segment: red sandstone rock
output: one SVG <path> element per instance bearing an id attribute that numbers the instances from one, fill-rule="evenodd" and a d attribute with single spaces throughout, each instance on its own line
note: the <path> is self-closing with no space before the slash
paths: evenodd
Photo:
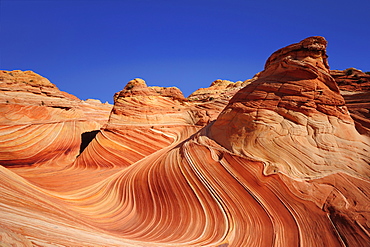
<path id="1" fill-rule="evenodd" d="M 358 132 L 358 121 L 353 121 L 346 107 L 351 98 L 344 99 L 339 93 L 355 92 L 336 84 L 341 72 L 329 72 L 326 53 L 326 41 L 321 37 L 311 37 L 276 52 L 269 58 L 263 71 L 238 92 L 240 84 L 219 80 L 206 89 L 199 90 L 186 99 L 177 88 L 148 87 L 142 79 L 136 79 L 128 83 L 123 90 L 115 95 L 115 104 L 107 123 L 101 130 L 89 134 L 90 143 L 73 163 L 64 161 L 62 166 L 43 165 L 36 168 L 16 168 L 0 166 L 0 242 L 38 245 L 85 246 L 348 246 L 368 246 L 370 210 L 369 189 L 370 138 Z M 72 99 L 61 97 L 56 106 L 71 107 L 68 111 L 51 104 L 60 93 L 56 89 L 45 82 L 52 93 L 42 99 L 49 99 L 48 104 L 34 114 L 24 105 L 4 103 L 17 107 L 17 111 L 1 111 L 0 146 L 7 148 L 12 141 L 11 152 L 15 153 L 21 147 L 27 146 L 25 153 L 33 146 L 41 148 L 48 145 L 44 138 L 57 136 L 55 132 L 73 136 L 56 142 L 75 146 L 78 131 L 65 124 L 66 118 L 76 127 L 83 117 L 79 110 L 86 109 Z M 24 126 L 35 126 L 36 121 L 50 135 L 30 135 Z M 32 108 L 41 101 L 34 88 L 32 93 L 21 93 L 32 98 Z M 48 148 L 63 157 L 66 147 L 61 145 Z M 65 127 L 65 132 L 55 131 L 50 119 Z M 99 103 L 91 103 L 94 114 L 99 115 Z M 8 131 L 19 122 L 21 126 L 17 131 Z M 1 94 L 13 100 L 4 89 Z M 68 115 L 72 109 L 78 115 Z M 14 162 L 20 162 L 17 155 Z"/>
<path id="2" fill-rule="evenodd" d="M 171 146 L 176 145 L 182 140 L 187 138 L 216 118 L 227 102 L 226 100 L 213 94 L 216 98 L 212 100 L 197 100 L 185 99 L 180 90 L 174 87 L 148 87 L 143 79 L 134 79 L 127 84 L 122 91 L 115 94 L 114 99 L 114 105 L 107 125 L 97 134 L 95 139 L 90 143 L 85 152 L 84 151 L 72 165 L 78 167 L 126 167 L 158 151 Z M 223 87 L 218 93 L 227 91 Z M 209 94 L 205 97 L 210 98 Z"/>
<path id="3" fill-rule="evenodd" d="M 368 210 L 369 200 L 366 194 L 351 195 L 347 190 L 362 190 L 369 187 L 370 139 L 358 133 L 334 79 L 330 74 L 325 52 L 326 42 L 322 37 L 311 37 L 274 53 L 267 61 L 265 70 L 261 72 L 258 79 L 238 92 L 210 128 L 210 136 L 229 151 L 251 160 L 263 162 L 265 175 L 282 174 L 288 189 L 302 199 L 311 201 L 328 214 L 330 223 L 339 234 L 337 246 L 342 240 L 346 245 L 365 246 L 369 240 L 367 223 L 370 215 Z M 307 228 L 311 232 L 300 236 L 304 239 L 315 230 Z M 346 188 L 342 187 L 336 180 L 347 184 Z M 318 246 L 322 244 L 312 243 L 308 245 Z M 297 190 L 291 189 L 298 185 Z M 330 231 L 325 236 L 329 237 Z M 356 219 L 361 219 L 361 223 Z"/>
<path id="4" fill-rule="evenodd" d="M 241 81 L 233 82 L 226 80 L 222 80 L 218 79 L 212 83 L 210 87 L 206 88 L 201 88 L 192 93 L 188 98 L 189 100 L 194 101 L 202 101 L 216 99 L 223 99 L 230 100 L 231 97 L 238 91 L 243 87 L 250 83 L 254 79 L 247 80 L 243 82 Z"/>
<path id="5" fill-rule="evenodd" d="M 107 121 L 111 107 L 111 105 L 88 101 L 81 101 L 77 97 L 61 91 L 47 79 L 30 71 L 0 71 L 0 150 L 0 164 L 7 167 L 12 166 L 38 166 L 47 164 L 53 166 L 63 166 L 68 165 L 73 161 L 80 151 L 81 139 L 81 134 L 99 128 Z"/>
<path id="6" fill-rule="evenodd" d="M 363 73 L 362 71 L 352 68 L 350 68 L 343 71 L 333 70 L 330 72 L 331 74 L 338 84 L 342 95 L 345 101 L 351 115 L 355 122 L 357 128 L 359 132 L 370 136 L 370 73 Z"/>

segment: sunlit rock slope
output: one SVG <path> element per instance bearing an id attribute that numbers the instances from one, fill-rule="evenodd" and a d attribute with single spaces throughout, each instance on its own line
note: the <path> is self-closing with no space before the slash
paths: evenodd
<path id="1" fill-rule="evenodd" d="M 250 80 L 235 83 L 218 79 L 208 88 L 198 90 L 186 99 L 177 88 L 148 87 L 142 79 L 133 80 L 114 96 L 114 104 L 108 119 L 109 105 L 84 102 L 60 91 L 47 80 L 30 72 L 3 72 L 1 82 L 0 151 L 1 155 L 0 178 L 0 244 L 23 246 L 288 246 L 368 246 L 370 221 L 369 200 L 370 149 L 367 75 L 356 70 L 330 71 L 326 53 L 326 40 L 321 37 L 310 37 L 300 42 L 278 50 L 267 60 L 265 69 Z"/>
<path id="2" fill-rule="evenodd" d="M 47 79 L 31 71 L 0 71 L 0 164 L 6 167 L 35 166 L 45 165 L 54 166 L 62 166 L 71 163 L 80 150 L 81 138 L 81 134 L 95 129 L 99 129 L 107 120 L 112 106 L 108 104 L 103 104 L 96 100 L 81 101 L 77 97 L 61 91 Z"/>

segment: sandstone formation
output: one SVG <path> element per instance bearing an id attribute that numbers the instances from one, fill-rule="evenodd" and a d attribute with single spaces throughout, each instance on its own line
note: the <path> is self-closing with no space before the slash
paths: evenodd
<path id="1" fill-rule="evenodd" d="M 148 87 L 143 79 L 134 79 L 127 84 L 122 91 L 115 94 L 114 99 L 114 106 L 111 112 L 108 123 L 101 130 L 87 148 L 74 163 L 73 166 L 80 167 L 126 167 L 136 162 L 161 149 L 186 138 L 200 129 L 201 126 L 196 125 L 199 120 L 199 118 L 187 103 L 181 91 L 174 87 L 169 88 L 157 87 Z"/>
<path id="2" fill-rule="evenodd" d="M 265 69 L 252 79 L 244 82 L 216 81 L 208 88 L 198 90 L 186 99 L 178 88 L 148 87 L 143 79 L 134 79 L 114 96 L 114 105 L 108 117 L 108 106 L 92 101 L 81 101 L 70 95 L 61 92 L 50 82 L 30 72 L 5 72 L 0 79 L 1 92 L 0 133 L 1 160 L 0 173 L 0 243 L 29 246 L 254 246 L 367 246 L 370 240 L 369 179 L 370 147 L 367 87 L 368 77 L 360 71 L 330 71 L 326 53 L 326 40 L 321 37 L 312 37 L 278 50 L 267 60 Z"/>
<path id="3" fill-rule="evenodd" d="M 352 68 L 350 68 L 343 71 L 336 70 L 332 70 L 331 74 L 338 84 L 347 106 L 359 132 L 370 136 L 370 72 L 365 73 L 359 70 Z"/>
<path id="4" fill-rule="evenodd" d="M 13 166 L 38 166 L 47 164 L 53 166 L 63 166 L 71 163 L 79 152 L 81 141 L 81 133 L 98 129 L 107 121 L 112 106 L 108 104 L 103 104 L 96 102 L 87 101 L 85 102 L 72 95 L 61 91 L 47 79 L 31 71 L 0 71 L 0 147 L 0 164 L 6 167 Z"/>
<path id="5" fill-rule="evenodd" d="M 191 136 L 211 121 L 215 120 L 235 91 L 229 93 L 230 89 L 225 87 L 219 88 L 217 92 L 211 91 L 214 87 L 215 83 L 213 83 L 201 99 L 191 96 L 186 99 L 178 88 L 172 87 L 167 88 L 163 87 L 148 87 L 144 80 L 138 78 L 131 81 L 125 86 L 123 90 L 115 94 L 114 99 L 114 106 L 110 115 L 108 123 L 104 126 L 87 148 L 76 160 L 73 165 L 79 167 L 126 167 L 165 147 L 172 145 L 176 145 L 181 141 Z"/>
<path id="6" fill-rule="evenodd" d="M 241 81 L 233 82 L 231 81 L 218 79 L 213 82 L 208 88 L 201 88 L 192 93 L 188 98 L 190 100 L 201 100 L 206 101 L 204 100 L 223 99 L 230 100 L 230 96 L 232 96 L 238 91 L 253 81 L 254 79 L 247 80 L 243 82 Z"/>
<path id="7" fill-rule="evenodd" d="M 312 37 L 277 51 L 267 60 L 265 70 L 261 72 L 258 79 L 238 92 L 210 128 L 209 135 L 230 152 L 250 160 L 264 164 L 263 175 L 270 176 L 277 174 L 285 181 L 289 188 L 296 187 L 297 191 L 290 190 L 300 198 L 312 202 L 329 215 L 329 223 L 340 236 L 325 237 L 335 239 L 347 245 L 365 246 L 368 239 L 368 212 L 369 199 L 366 191 L 369 187 L 370 139 L 358 133 L 334 78 L 330 76 L 326 53 L 326 40 L 321 37 Z M 321 236 L 316 236 L 316 240 L 307 234 L 306 237 L 311 238 L 309 246 L 337 245 L 334 243 L 326 245 Z M 328 218 L 322 219 L 316 218 L 315 224 L 324 225 Z M 339 181 L 346 183 L 346 187 L 342 187 Z M 317 217 L 312 212 L 310 218 Z M 298 212 L 293 208 L 289 212 Z M 357 195 L 352 196 L 348 190 Z M 362 223 L 356 220 L 362 218 Z"/>
<path id="8" fill-rule="evenodd" d="M 284 173 L 292 173 L 303 179 L 309 177 L 322 176 L 324 171 L 315 169 L 314 165 L 325 165 L 329 171 L 345 168 L 332 168 L 329 164 L 348 166 L 353 170 L 364 171 L 369 161 L 366 156 L 368 153 L 367 138 L 357 133 L 342 96 L 335 81 L 330 75 L 325 53 L 326 41 L 320 37 L 305 40 L 300 43 L 289 46 L 274 53 L 267 62 L 264 70 L 256 81 L 241 90 L 236 94 L 211 128 L 211 135 L 215 140 L 234 153 L 257 158 L 272 164 L 282 163 Z M 355 151 L 354 149 L 358 149 L 359 157 L 355 160 L 349 154 Z M 333 158 L 333 153 L 342 155 L 337 155 Z M 292 165 L 286 164 L 292 161 Z M 270 169 L 276 171 L 275 167 Z M 315 176 L 316 171 L 320 173 Z M 308 154 L 302 157 L 304 153 Z"/>

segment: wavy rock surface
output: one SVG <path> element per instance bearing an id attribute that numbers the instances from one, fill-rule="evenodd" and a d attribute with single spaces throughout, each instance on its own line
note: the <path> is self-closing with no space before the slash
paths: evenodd
<path id="1" fill-rule="evenodd" d="M 265 69 L 259 76 L 258 80 L 244 88 L 236 94 L 211 128 L 211 135 L 214 139 L 232 152 L 273 164 L 280 164 L 277 168 L 269 164 L 266 169 L 276 172 L 280 169 L 286 174 L 290 174 L 302 179 L 324 175 L 322 168 L 327 169 L 329 174 L 334 170 L 345 170 L 349 169 L 359 172 L 367 171 L 369 161 L 368 154 L 369 150 L 368 138 L 362 136 L 356 131 L 354 123 L 348 112 L 345 102 L 334 79 L 330 76 L 325 53 L 326 41 L 321 38 L 313 38 L 288 47 L 274 53 L 267 62 Z M 349 154 L 356 152 L 358 157 L 354 158 Z"/>
<path id="2" fill-rule="evenodd" d="M 112 106 L 108 104 L 102 104 L 92 100 L 82 101 L 72 95 L 61 91 L 47 79 L 31 71 L 0 71 L 0 91 L 1 95 L 0 102 L 0 164 L 7 167 L 12 166 L 38 166 L 47 164 L 53 166 L 63 166 L 71 163 L 79 153 L 81 141 L 81 133 L 100 128 L 107 120 Z"/>
<path id="3" fill-rule="evenodd" d="M 56 245 L 67 246 L 301 246 L 368 246 L 369 240 L 370 138 L 359 133 L 336 83 L 330 73 L 326 58 L 326 41 L 321 37 L 312 37 L 277 51 L 268 59 L 265 69 L 247 85 L 238 91 L 230 88 L 231 82 L 219 81 L 185 99 L 177 88 L 148 87 L 143 80 L 136 79 L 128 83 L 124 89 L 115 95 L 115 103 L 107 124 L 90 136 L 92 140 L 75 161 L 64 167 L 43 166 L 27 168 L 0 167 L 0 243 L 21 243 L 25 246 L 33 245 L 44 246 Z M 234 95 L 224 110 L 222 110 L 232 95 Z M 5 126 L 16 122 L 9 120 Z"/>
<path id="4" fill-rule="evenodd" d="M 370 73 L 363 73 L 362 71 L 352 68 L 350 68 L 343 71 L 335 70 L 331 71 L 331 74 L 338 84 L 342 94 L 346 102 L 348 108 L 359 132 L 366 134 L 370 136 Z"/>
<path id="5" fill-rule="evenodd" d="M 180 90 L 174 87 L 148 87 L 145 81 L 141 79 L 134 79 L 127 84 L 122 91 L 115 94 L 114 98 L 115 102 L 108 122 L 78 159 L 74 162 L 74 166 L 81 167 L 126 167 L 165 147 L 172 145 L 176 145 L 198 131 L 208 123 L 215 120 L 227 103 L 230 98 L 241 88 L 241 83 L 233 83 L 229 81 L 216 81 L 207 89 L 198 90 L 186 99 Z"/>
<path id="6" fill-rule="evenodd" d="M 210 128 L 210 136 L 229 151 L 247 159 L 258 161 L 264 164 L 263 175 L 284 174 L 288 189 L 297 186 L 298 191 L 293 192 L 299 197 L 313 202 L 329 215 L 330 222 L 339 235 L 338 241 L 350 245 L 365 246 L 368 239 L 368 212 L 369 199 L 366 190 L 369 186 L 370 141 L 368 137 L 359 134 L 340 94 L 338 87 L 330 73 L 326 58 L 326 41 L 321 37 L 312 37 L 277 51 L 266 62 L 265 70 L 261 72 L 258 79 L 238 92 L 216 121 Z M 348 187 L 342 187 L 339 181 L 343 181 Z M 352 196 L 348 193 L 350 189 L 357 195 Z M 302 233 L 301 238 L 312 237 Z M 355 232 L 361 235 L 355 237 Z M 364 220 L 358 223 L 359 218 Z M 313 246 L 322 245 L 317 243 Z"/>

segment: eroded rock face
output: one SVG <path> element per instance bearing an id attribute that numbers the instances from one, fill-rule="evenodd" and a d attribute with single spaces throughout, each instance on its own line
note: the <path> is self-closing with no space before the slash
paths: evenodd
<path id="1" fill-rule="evenodd" d="M 368 228 L 369 214 L 368 207 L 369 199 L 366 193 L 358 192 L 369 186 L 370 139 L 357 131 L 336 83 L 327 66 L 325 47 L 327 42 L 321 37 L 311 37 L 275 52 L 267 61 L 265 70 L 261 72 L 258 79 L 237 93 L 209 130 L 210 137 L 231 152 L 252 161 L 258 161 L 264 164 L 263 174 L 270 176 L 277 173 L 283 179 L 289 190 L 299 198 L 313 202 L 327 213 L 334 227 L 340 235 L 339 239 L 347 245 L 355 245 L 365 246 L 369 238 L 366 234 Z M 302 238 L 311 237 L 305 234 Z M 353 195 L 347 191 L 353 190 Z"/>
<path id="2" fill-rule="evenodd" d="M 265 69 L 240 89 L 242 83 L 217 80 L 208 88 L 199 90 L 186 99 L 177 88 L 148 87 L 142 79 L 131 80 L 115 97 L 115 105 L 105 125 L 99 130 L 92 131 L 85 136 L 91 140 L 76 160 L 63 160 L 63 166 L 46 165 L 16 168 L 0 166 L 0 242 L 29 245 L 96 246 L 331 246 L 367 246 L 370 240 L 368 233 L 370 216 L 369 141 L 365 125 L 361 125 L 364 133 L 359 133 L 359 121 L 354 121 L 346 106 L 351 98 L 343 99 L 340 93 L 355 92 L 337 85 L 341 72 L 329 72 L 326 53 L 326 40 L 321 37 L 312 37 L 277 51 L 267 60 Z M 63 122 L 66 118 L 77 127 L 82 117 L 68 115 L 71 110 L 80 114 L 81 105 L 61 97 L 58 105 L 69 106 L 70 110 L 48 106 L 39 106 L 41 100 L 33 95 L 32 105 L 49 113 L 44 116 L 27 113 L 28 104 L 20 105 L 19 111 L 2 113 L 3 121 L 0 129 L 1 147 L 7 148 L 17 136 L 22 136 L 18 147 L 14 141 L 13 156 L 20 147 L 43 147 L 49 143 L 42 141 L 48 136 L 54 137 L 60 145 L 46 148 L 63 157 L 67 142 L 74 146 L 75 131 Z M 24 141 L 23 137 L 29 136 L 23 126 L 34 126 L 36 121 L 49 134 L 34 136 Z M 55 126 L 50 124 L 51 118 L 66 129 L 55 131 Z M 24 125 L 15 131 L 8 131 L 20 121 Z M 73 136 L 63 140 L 55 132 Z M 15 162 L 21 162 L 15 154 Z M 58 110 L 49 115 L 51 109 Z"/>
<path id="3" fill-rule="evenodd" d="M 187 106 L 184 103 L 185 99 L 182 93 L 178 88 L 172 87 L 168 88 L 162 87 L 148 87 L 143 79 L 134 79 L 127 84 L 122 91 L 115 94 L 114 99 L 115 101 L 113 110 L 109 122 L 111 124 L 117 123 L 118 124 L 159 124 L 163 123 L 170 124 L 186 124 L 193 123 L 186 111 Z"/>
<path id="4" fill-rule="evenodd" d="M 69 165 L 75 158 L 78 154 L 81 142 L 81 134 L 95 129 L 99 129 L 107 120 L 111 109 L 111 105 L 87 101 L 85 102 L 80 100 L 76 97 L 60 90 L 47 79 L 31 71 L 20 71 L 0 71 L 0 143 L 1 147 L 0 152 L 0 164 L 7 167 L 13 166 L 38 166 L 42 165 L 61 166 Z"/>
<path id="5" fill-rule="evenodd" d="M 243 82 L 241 81 L 233 82 L 231 81 L 218 79 L 211 84 L 210 87 L 206 88 L 201 88 L 192 93 L 188 98 L 190 100 L 196 101 L 203 100 L 203 101 L 216 99 L 226 99 L 227 101 L 238 91 L 242 88 L 247 85 L 252 81 L 255 79 L 253 79 L 247 80 Z"/>
<path id="6" fill-rule="evenodd" d="M 354 68 L 350 68 L 343 71 L 336 70 L 332 70 L 331 74 L 338 84 L 342 95 L 350 112 L 352 118 L 354 119 L 357 130 L 361 133 L 370 136 L 370 76 L 369 72 L 365 73 L 361 71 Z"/>
<path id="7" fill-rule="evenodd" d="M 211 136 L 219 143 L 234 153 L 266 162 L 266 174 L 282 172 L 300 179 L 319 177 L 330 173 L 334 170 L 344 170 L 352 174 L 355 171 L 369 175 L 368 165 L 369 161 L 369 139 L 360 135 L 357 131 L 336 83 L 330 72 L 327 64 L 325 48 L 327 42 L 321 37 L 313 37 L 304 40 L 297 44 L 291 45 L 276 52 L 267 60 L 265 70 L 261 72 L 258 79 L 238 92 L 212 126 L 210 132 Z M 357 159 L 352 156 L 353 152 L 358 154 Z"/>
<path id="8" fill-rule="evenodd" d="M 116 93 L 114 97 L 114 105 L 108 122 L 96 136 L 94 140 L 90 143 L 85 152 L 80 155 L 73 165 L 79 167 L 126 167 L 162 149 L 175 145 L 194 134 L 211 121 L 215 120 L 218 115 L 227 103 L 227 98 L 216 97 L 220 95 L 211 94 L 216 98 L 210 99 L 210 93 L 205 96 L 206 100 L 198 99 L 186 99 L 178 88 L 172 87 L 161 87 L 153 86 L 149 87 L 144 80 L 138 78 L 128 82 L 122 91 Z M 218 94 L 227 93 L 226 86 L 218 90 Z"/>

